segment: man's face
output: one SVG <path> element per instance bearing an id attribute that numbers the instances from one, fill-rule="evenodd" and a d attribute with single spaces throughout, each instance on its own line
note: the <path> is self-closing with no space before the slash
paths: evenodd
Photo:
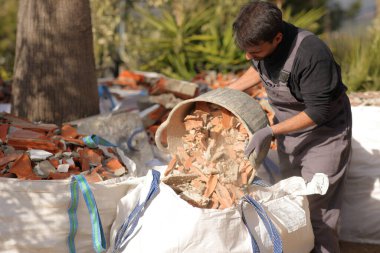
<path id="1" fill-rule="evenodd" d="M 257 61 L 262 60 L 271 55 L 278 45 L 282 40 L 282 33 L 278 33 L 275 37 L 272 42 L 262 42 L 257 45 L 250 47 L 245 50 L 246 52 L 246 59 L 249 60 L 253 59 Z"/>

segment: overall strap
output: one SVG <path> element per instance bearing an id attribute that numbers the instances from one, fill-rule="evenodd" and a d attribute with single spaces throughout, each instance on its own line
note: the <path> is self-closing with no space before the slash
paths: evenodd
<path id="1" fill-rule="evenodd" d="M 294 47 L 293 48 L 285 63 L 283 68 L 280 73 L 279 79 L 279 83 L 281 84 L 285 84 L 286 85 L 289 79 L 290 75 L 297 52 L 299 48 L 302 41 L 308 36 L 312 35 L 312 33 L 308 31 L 300 29 L 297 35 L 297 36 Z"/>
<path id="2" fill-rule="evenodd" d="M 260 61 L 257 61 L 252 59 L 251 61 L 253 66 L 255 69 L 259 74 L 262 80 L 263 81 L 268 84 L 271 84 L 272 82 L 266 74 L 265 76 L 265 72 L 264 74 L 260 67 Z"/>

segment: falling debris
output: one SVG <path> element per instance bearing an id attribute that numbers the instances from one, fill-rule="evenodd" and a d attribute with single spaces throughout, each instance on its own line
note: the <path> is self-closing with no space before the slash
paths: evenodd
<path id="1" fill-rule="evenodd" d="M 186 134 L 182 137 L 183 145 L 178 148 L 177 153 L 170 162 L 162 180 L 165 183 L 173 188 L 179 196 L 194 206 L 202 208 L 224 209 L 236 205 L 238 200 L 244 195 L 244 190 L 247 186 L 248 180 L 256 172 L 244 155 L 245 144 L 248 139 L 248 134 L 245 128 L 239 120 L 231 113 L 225 109 L 214 104 L 203 102 L 197 102 L 193 111 L 183 119 L 186 130 Z"/>

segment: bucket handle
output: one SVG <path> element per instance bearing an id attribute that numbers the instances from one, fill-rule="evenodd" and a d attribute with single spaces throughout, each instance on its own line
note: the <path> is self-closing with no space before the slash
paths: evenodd
<path id="1" fill-rule="evenodd" d="M 161 136 L 163 131 L 166 130 L 167 126 L 169 123 L 169 121 L 167 120 L 160 125 L 156 132 L 155 137 L 155 141 L 157 146 L 160 151 L 167 153 L 169 153 L 169 152 L 168 148 L 163 146 L 161 140 Z"/>

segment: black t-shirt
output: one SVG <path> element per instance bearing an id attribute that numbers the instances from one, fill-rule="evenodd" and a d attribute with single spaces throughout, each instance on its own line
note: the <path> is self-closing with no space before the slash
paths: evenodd
<path id="1" fill-rule="evenodd" d="M 341 73 L 340 66 L 336 63 L 330 50 L 324 42 L 314 35 L 309 35 L 301 43 L 296 55 L 288 83 L 289 88 L 293 96 L 299 101 L 304 103 L 306 108 L 304 112 L 318 125 L 325 123 L 328 119 L 330 111 L 330 102 L 347 90 L 341 79 Z M 298 28 L 288 23 L 284 22 L 283 39 L 273 54 L 261 61 L 261 66 L 263 70 L 273 82 L 277 83 L 281 71 L 290 52 L 292 44 L 295 39 L 298 32 Z"/>

